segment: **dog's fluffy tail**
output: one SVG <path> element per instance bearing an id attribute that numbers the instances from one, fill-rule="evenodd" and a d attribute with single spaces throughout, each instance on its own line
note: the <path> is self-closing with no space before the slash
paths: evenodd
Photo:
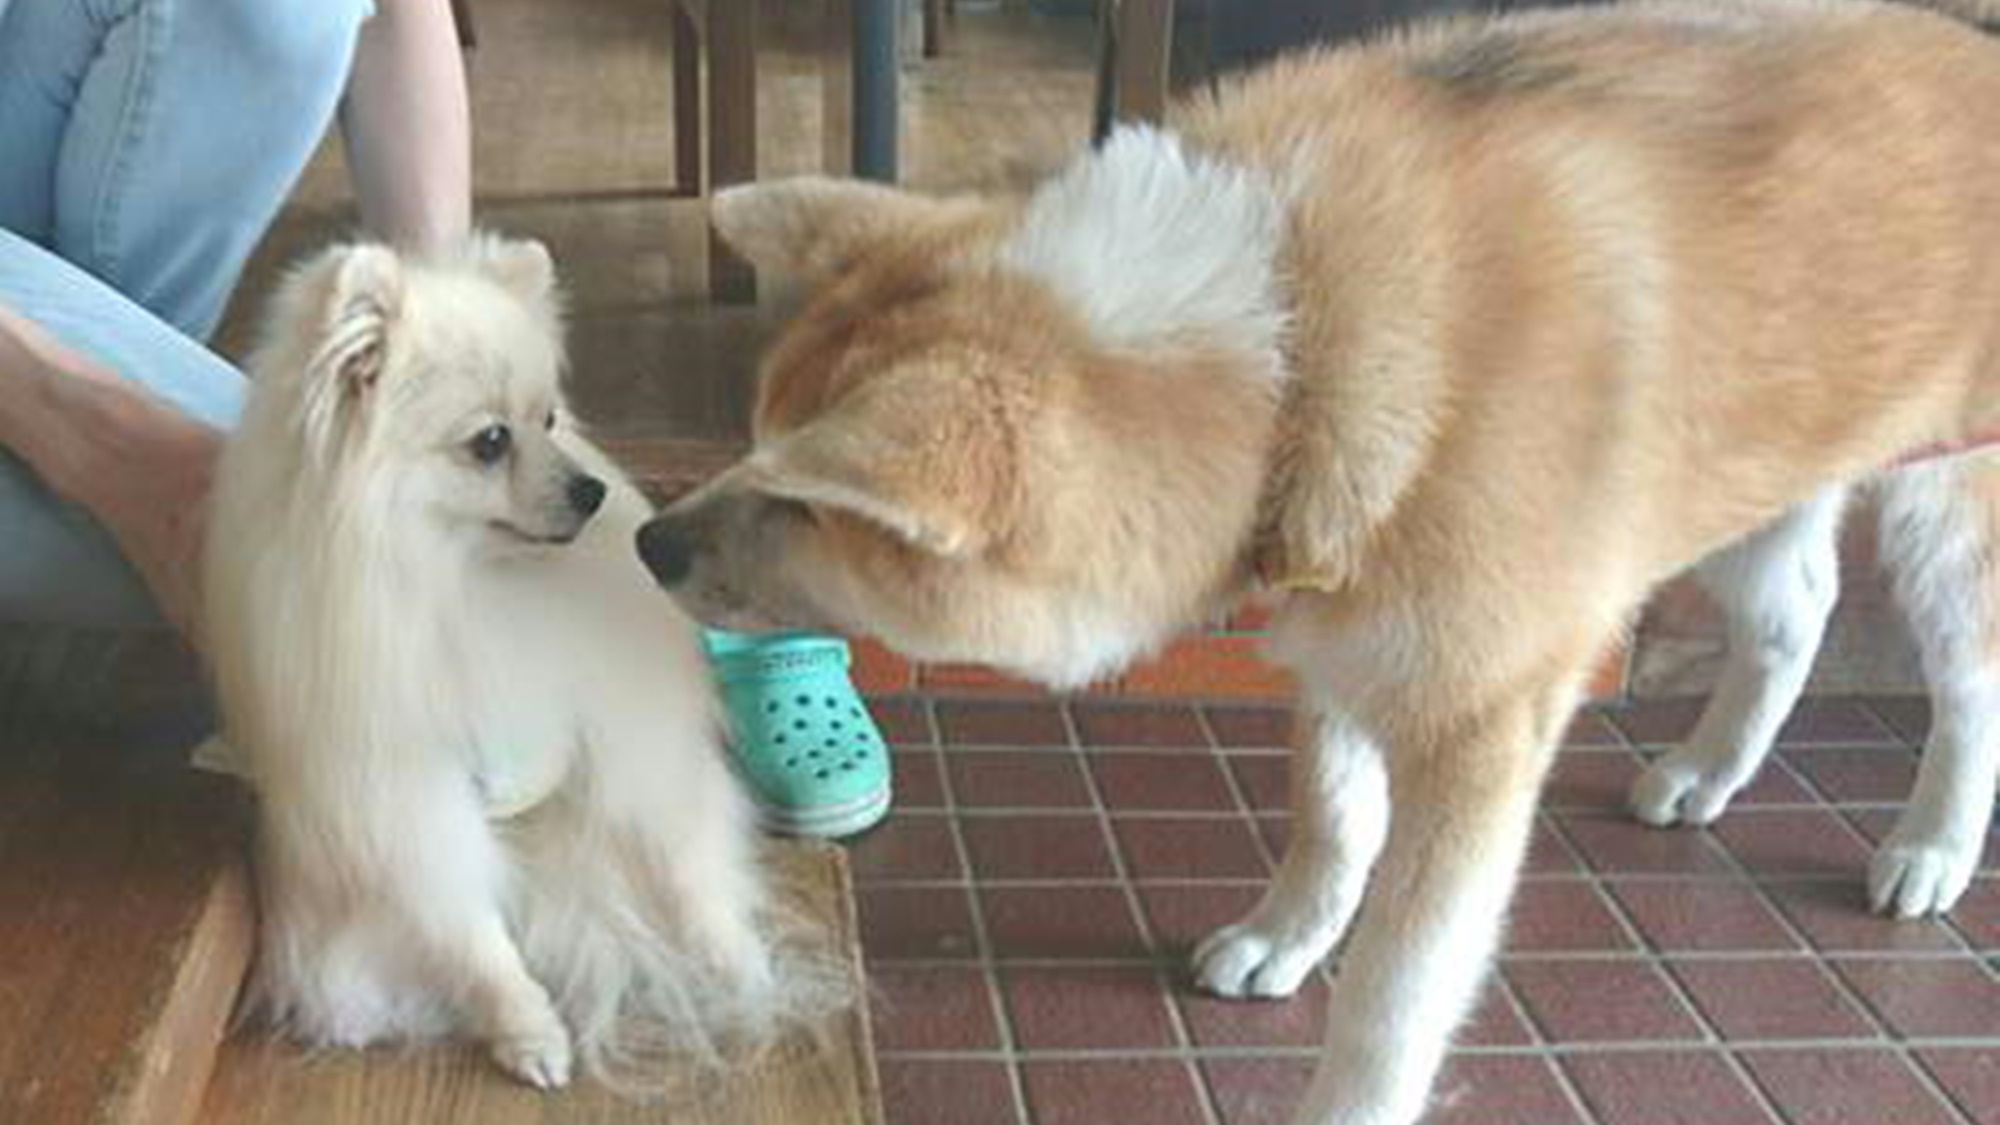
<path id="1" fill-rule="evenodd" d="M 771 872 L 757 886 L 745 948 L 731 948 L 724 959 L 705 956 L 687 931 L 685 912 L 651 849 L 659 847 L 657 833 L 624 831 L 590 806 L 589 779 L 580 778 L 510 832 L 520 870 L 514 909 L 517 939 L 534 975 L 547 987 L 573 1034 L 578 1059 L 596 1078 L 627 1096 L 684 1100 L 707 1095 L 717 1075 L 749 1062 L 781 1042 L 812 1041 L 853 1005 L 859 990 L 843 954 L 828 943 L 842 928 L 789 869 L 763 860 Z"/>

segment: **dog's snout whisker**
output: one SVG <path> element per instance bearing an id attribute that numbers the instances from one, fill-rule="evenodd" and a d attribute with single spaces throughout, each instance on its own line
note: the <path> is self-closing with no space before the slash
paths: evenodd
<path id="1" fill-rule="evenodd" d="M 603 503 L 607 493 L 607 487 L 603 481 L 589 475 L 577 475 L 569 481 L 566 491 L 568 502 L 575 511 L 584 516 L 593 515 Z"/>

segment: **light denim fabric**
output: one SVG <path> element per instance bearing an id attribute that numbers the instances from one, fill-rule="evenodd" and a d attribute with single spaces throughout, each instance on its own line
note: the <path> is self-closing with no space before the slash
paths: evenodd
<path id="1" fill-rule="evenodd" d="M 345 83 L 367 0 L 0 0 L 0 301 L 177 407 L 214 424 L 229 426 L 241 405 L 242 376 L 202 345 L 216 327 L 241 271 L 327 129 Z M 0 450 L 0 620 L 105 627 L 154 625 L 159 618 L 137 577 L 89 515 L 55 500 L 20 462 Z"/>

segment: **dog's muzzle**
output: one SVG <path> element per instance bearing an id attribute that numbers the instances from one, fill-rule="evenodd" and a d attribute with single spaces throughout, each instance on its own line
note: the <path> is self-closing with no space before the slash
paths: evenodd
<path id="1" fill-rule="evenodd" d="M 645 523 L 636 534 L 637 549 L 643 563 L 662 587 L 672 589 L 685 582 L 693 569 L 695 554 L 694 541 L 672 516 L 659 516 Z"/>

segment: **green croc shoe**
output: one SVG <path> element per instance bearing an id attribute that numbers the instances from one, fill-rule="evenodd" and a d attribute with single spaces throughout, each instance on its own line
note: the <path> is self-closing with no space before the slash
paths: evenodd
<path id="1" fill-rule="evenodd" d="M 886 815 L 891 801 L 891 770 L 886 744 L 847 674 L 852 658 L 846 642 L 824 634 L 786 633 L 755 635 L 706 630 L 707 652 L 718 676 L 732 729 L 733 755 L 771 830 L 785 834 L 834 838 L 854 835 L 874 826 Z"/>

